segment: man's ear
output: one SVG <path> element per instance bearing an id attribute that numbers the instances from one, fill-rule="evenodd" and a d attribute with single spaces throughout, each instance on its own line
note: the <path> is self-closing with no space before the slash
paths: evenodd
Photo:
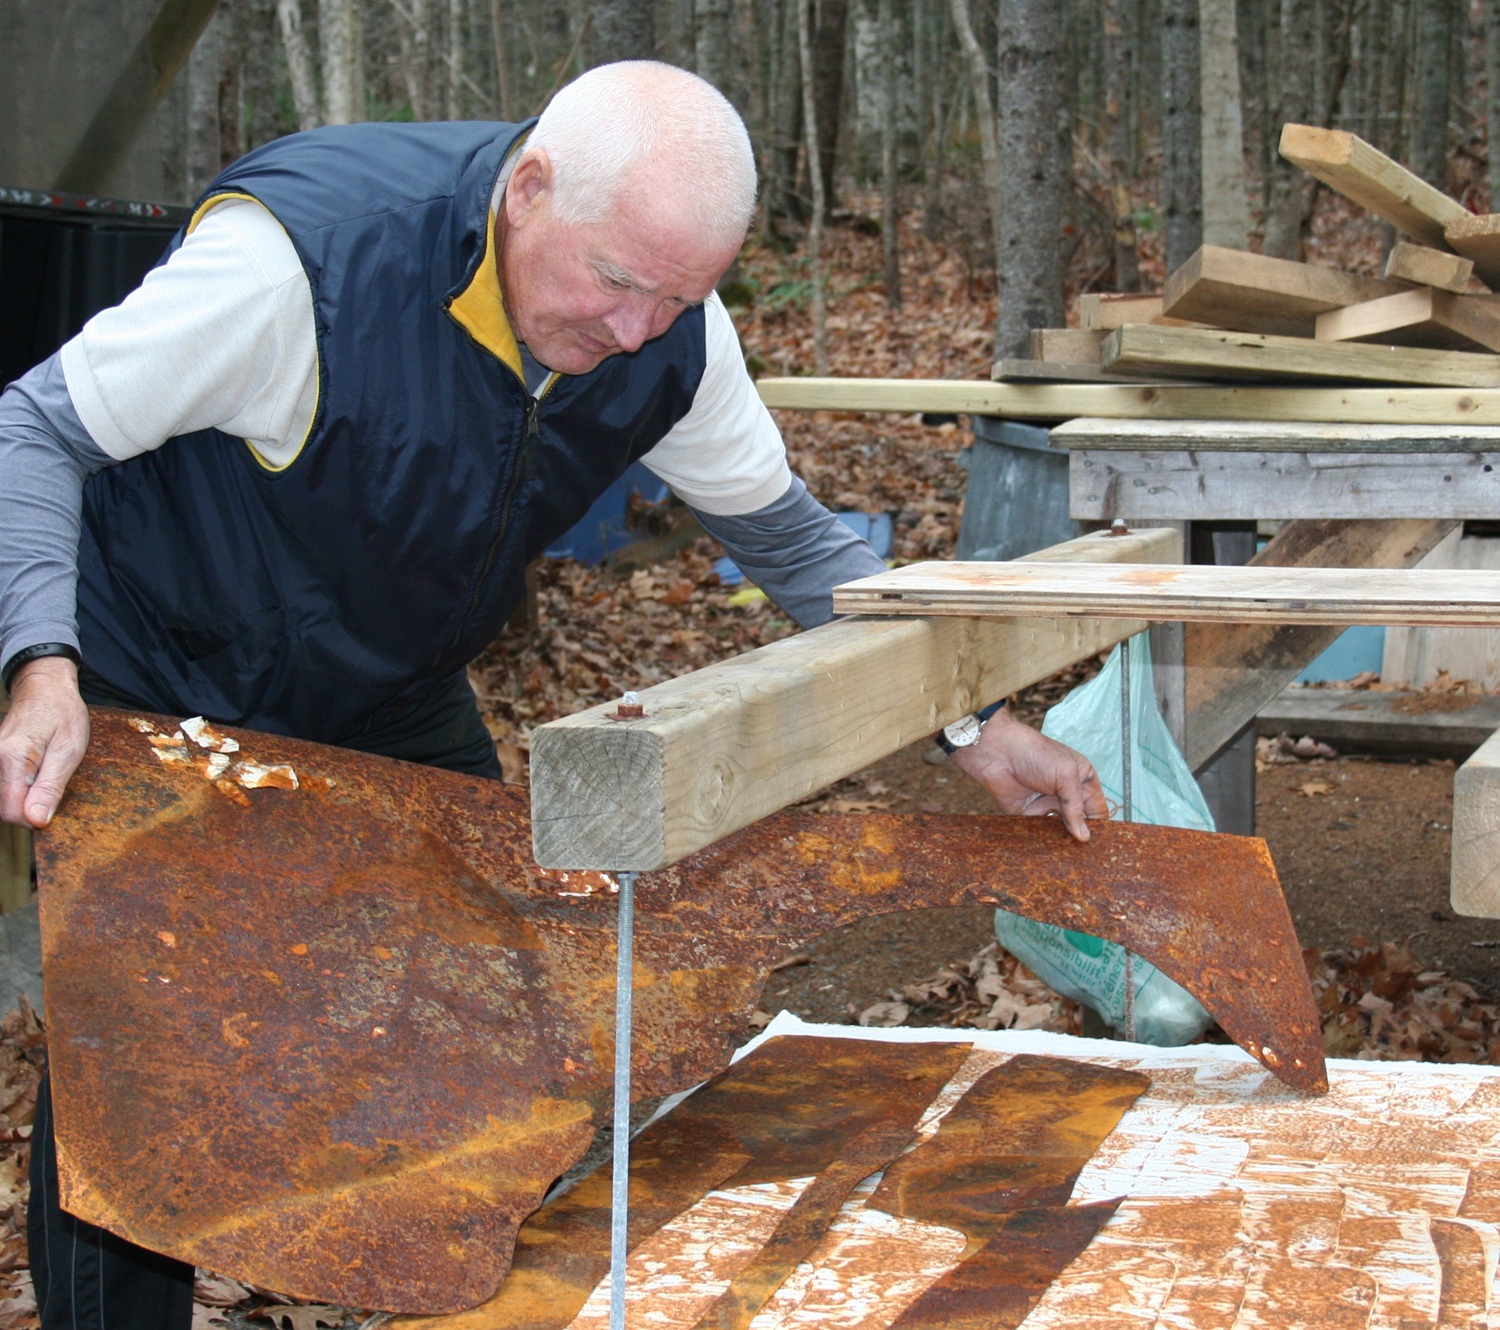
<path id="1" fill-rule="evenodd" d="M 550 192 L 553 176 L 553 167 L 545 148 L 528 148 L 516 162 L 508 181 L 504 199 L 505 212 L 510 225 L 519 226 L 543 204 L 543 200 Z"/>

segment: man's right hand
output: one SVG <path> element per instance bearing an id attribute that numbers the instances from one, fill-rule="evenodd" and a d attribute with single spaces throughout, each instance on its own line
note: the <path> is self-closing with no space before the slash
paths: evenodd
<path id="1" fill-rule="evenodd" d="M 54 816 L 70 778 L 83 758 L 90 736 L 89 712 L 79 693 L 76 666 L 64 657 L 41 657 L 22 666 L 12 679 L 10 709 L 0 720 L 0 821 L 24 827 L 44 828 Z"/>

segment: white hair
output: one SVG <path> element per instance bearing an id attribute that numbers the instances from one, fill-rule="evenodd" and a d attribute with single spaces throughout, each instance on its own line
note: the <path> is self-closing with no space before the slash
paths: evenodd
<path id="1" fill-rule="evenodd" d="M 621 192 L 644 167 L 661 164 L 680 185 L 675 199 L 708 238 L 740 241 L 747 232 L 756 200 L 756 170 L 750 141 L 742 120 L 728 100 L 708 82 L 685 70 L 656 61 L 629 61 L 597 66 L 561 89 L 546 107 L 526 146 L 544 148 L 553 166 L 552 202 L 560 219 L 568 223 L 600 223 L 608 218 Z"/>

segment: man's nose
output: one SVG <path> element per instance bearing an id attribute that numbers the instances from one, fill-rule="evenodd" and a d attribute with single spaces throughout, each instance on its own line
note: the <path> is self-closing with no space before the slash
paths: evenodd
<path id="1" fill-rule="evenodd" d="M 607 316 L 604 321 L 619 348 L 627 352 L 634 352 L 655 334 L 655 312 L 651 302 L 637 299 L 625 301 Z"/>

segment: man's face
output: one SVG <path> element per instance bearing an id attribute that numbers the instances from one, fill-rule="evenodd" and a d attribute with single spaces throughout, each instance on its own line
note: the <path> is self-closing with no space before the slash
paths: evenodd
<path id="1" fill-rule="evenodd" d="M 498 220 L 502 288 L 514 332 L 541 365 L 566 374 L 584 374 L 612 354 L 632 351 L 668 330 L 680 312 L 706 299 L 737 253 L 738 246 L 704 241 L 681 213 L 676 192 L 647 168 L 622 192 L 609 219 L 599 224 L 563 224 L 552 209 L 551 166 L 542 150 L 528 150 L 518 161 L 506 190 L 504 216 Z"/>

